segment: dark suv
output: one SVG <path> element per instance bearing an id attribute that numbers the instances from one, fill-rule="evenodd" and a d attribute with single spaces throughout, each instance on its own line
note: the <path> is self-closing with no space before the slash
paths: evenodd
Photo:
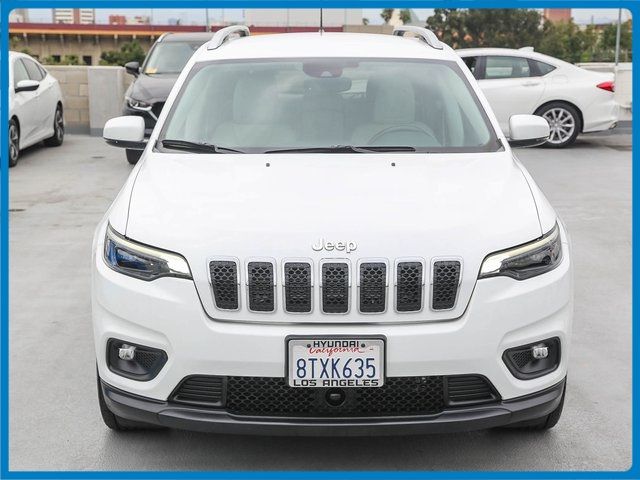
<path id="1" fill-rule="evenodd" d="M 179 74 L 191 56 L 202 44 L 211 39 L 212 33 L 166 33 L 159 37 L 150 50 L 141 67 L 138 62 L 130 62 L 125 65 L 126 71 L 137 78 L 126 91 L 124 100 L 123 115 L 133 115 L 142 116 L 145 121 L 145 136 L 150 136 L 166 100 Z M 126 156 L 129 163 L 134 164 L 139 160 L 143 150 L 126 149 Z"/>

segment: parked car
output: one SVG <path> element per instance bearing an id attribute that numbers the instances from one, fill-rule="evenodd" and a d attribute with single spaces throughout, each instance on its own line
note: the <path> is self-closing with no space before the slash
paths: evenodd
<path id="1" fill-rule="evenodd" d="M 563 407 L 572 320 L 572 264 L 566 228 L 510 147 L 542 144 L 549 135 L 549 123 L 535 115 L 512 115 L 508 141 L 468 69 L 454 51 L 423 27 L 399 27 L 394 36 L 338 33 L 287 34 L 251 37 L 247 27 L 235 26 L 221 30 L 191 58 L 169 97 L 140 161 L 95 232 L 93 250 L 92 311 L 101 413 L 107 426 L 117 430 L 155 426 L 250 434 L 355 435 L 452 431 L 507 426 L 546 429 L 556 425 Z M 109 119 L 103 137 L 112 145 L 143 145 L 146 124 L 140 116 Z M 419 40 L 401 38 L 408 32 Z"/>
<path id="2" fill-rule="evenodd" d="M 48 146 L 58 146 L 63 143 L 64 135 L 64 114 L 62 93 L 58 81 L 41 65 L 32 57 L 22 53 L 9 51 L 9 115 L 8 138 L 9 147 L 8 162 L 10 167 L 15 166 L 18 162 L 21 150 L 42 141 Z"/>
<path id="3" fill-rule="evenodd" d="M 123 115 L 139 115 L 145 120 L 145 132 L 148 137 L 153 129 L 171 89 L 183 68 L 191 56 L 203 43 L 211 38 L 211 33 L 169 33 L 162 34 L 154 44 L 148 53 L 142 65 L 137 62 L 130 62 L 125 65 L 126 71 L 136 78 L 126 91 L 123 109 Z M 134 164 L 138 161 L 142 150 L 126 149 L 126 156 L 129 163 Z"/>
<path id="4" fill-rule="evenodd" d="M 497 117 L 504 132 L 508 131 L 508 120 L 514 114 L 534 114 L 544 117 L 550 123 L 551 133 L 546 146 L 560 148 L 572 145 L 580 133 L 590 133 L 614 128 L 617 124 L 619 107 L 614 97 L 614 75 L 589 71 L 558 59 L 535 52 L 530 48 L 519 49 L 477 48 L 457 51 L 478 81 L 483 92 Z"/>

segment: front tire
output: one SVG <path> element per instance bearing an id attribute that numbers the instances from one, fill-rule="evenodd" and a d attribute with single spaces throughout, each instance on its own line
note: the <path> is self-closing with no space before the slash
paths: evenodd
<path id="1" fill-rule="evenodd" d="M 535 112 L 535 115 L 541 116 L 547 120 L 549 124 L 551 133 L 549 138 L 543 146 L 551 148 L 564 148 L 569 146 L 574 143 L 578 135 L 582 129 L 582 123 L 579 113 L 575 107 L 563 102 L 552 102 L 542 107 Z"/>
<path id="2" fill-rule="evenodd" d="M 164 429 L 166 428 L 157 425 L 134 421 L 116 415 L 112 412 L 109 409 L 104 398 L 104 394 L 102 388 L 100 378 L 96 370 L 98 397 L 100 411 L 103 421 L 108 428 L 117 431 L 146 430 L 153 430 Z"/>
<path id="3" fill-rule="evenodd" d="M 20 141 L 20 132 L 19 127 L 15 119 L 11 119 L 9 123 L 9 129 L 8 138 L 9 142 L 8 163 L 10 168 L 15 166 L 18 162 L 20 153 L 19 147 Z"/>
<path id="4" fill-rule="evenodd" d="M 63 111 L 61 105 L 57 105 L 56 110 L 54 116 L 54 132 L 53 136 L 43 141 L 46 146 L 54 147 L 62 145 L 64 138 L 64 122 Z"/>
<path id="5" fill-rule="evenodd" d="M 133 165 L 137 164 L 137 163 L 141 157 L 143 152 L 142 150 L 138 150 L 126 149 L 125 154 L 126 152 L 126 157 L 129 164 Z"/>

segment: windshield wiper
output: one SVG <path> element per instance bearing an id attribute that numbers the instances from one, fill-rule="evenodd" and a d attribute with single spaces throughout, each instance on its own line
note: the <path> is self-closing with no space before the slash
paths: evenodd
<path id="1" fill-rule="evenodd" d="M 189 151 L 199 153 L 245 153 L 243 151 L 211 144 L 204 142 L 194 142 L 185 140 L 171 139 L 165 139 L 160 141 L 164 148 Z"/>
<path id="2" fill-rule="evenodd" d="M 365 146 L 343 145 L 331 145 L 333 146 L 292 148 L 268 150 L 263 153 L 361 153 L 384 152 L 415 152 L 416 148 L 409 146 Z"/>

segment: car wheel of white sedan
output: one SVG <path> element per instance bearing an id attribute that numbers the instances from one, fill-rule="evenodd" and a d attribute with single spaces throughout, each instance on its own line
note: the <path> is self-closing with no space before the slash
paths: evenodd
<path id="1" fill-rule="evenodd" d="M 17 164 L 19 156 L 19 144 L 20 134 L 18 125 L 16 121 L 12 119 L 9 124 L 9 132 L 8 136 L 9 142 L 9 167 L 13 167 Z"/>
<path id="2" fill-rule="evenodd" d="M 580 117 L 576 109 L 570 105 L 562 102 L 554 102 L 544 106 L 535 113 L 548 121 L 550 128 L 550 136 L 545 146 L 553 148 L 564 148 L 574 143 L 582 127 Z"/>
<path id="3" fill-rule="evenodd" d="M 45 140 L 44 142 L 46 146 L 58 146 L 62 145 L 64 138 L 64 121 L 62 107 L 58 104 L 54 117 L 54 132 L 53 136 Z"/>

